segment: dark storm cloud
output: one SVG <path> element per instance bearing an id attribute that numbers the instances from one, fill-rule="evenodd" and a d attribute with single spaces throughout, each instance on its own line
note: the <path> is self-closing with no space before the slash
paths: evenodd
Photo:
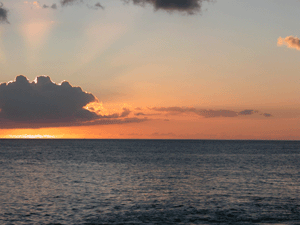
<path id="1" fill-rule="evenodd" d="M 175 114 L 186 113 L 194 113 L 200 116 L 202 116 L 206 118 L 219 117 L 236 117 L 240 115 L 245 115 L 243 116 L 250 115 L 259 112 L 255 110 L 244 110 L 240 112 L 238 112 L 231 110 L 215 110 L 197 109 L 193 107 L 154 107 L 152 108 L 148 108 L 148 109 L 157 111 L 171 113 Z M 261 115 L 264 115 L 265 117 L 269 117 L 265 115 L 267 113 L 265 113 Z M 270 115 L 272 114 L 268 114 L 266 115 Z"/>
<path id="2" fill-rule="evenodd" d="M 9 23 L 8 20 L 8 10 L 3 7 L 3 3 L 0 2 L 0 23 Z"/>
<path id="3" fill-rule="evenodd" d="M 50 77 L 46 76 L 40 76 L 36 78 L 36 81 L 31 82 L 23 75 L 18 75 L 14 82 L 2 83 L 0 85 L 0 128 L 33 128 L 48 127 L 73 126 L 103 124 L 110 124 L 136 122 L 144 121 L 144 119 L 130 118 L 125 118 L 132 112 L 128 109 L 123 107 L 123 112 L 119 114 L 117 113 L 109 115 L 101 115 L 83 108 L 89 103 L 98 102 L 97 98 L 90 93 L 85 92 L 79 87 L 73 87 L 67 81 L 63 81 L 61 84 L 57 84 L 51 81 Z"/>
<path id="4" fill-rule="evenodd" d="M 122 0 L 126 2 L 131 2 L 134 4 L 141 5 L 143 6 L 147 4 L 152 4 L 156 11 L 157 10 L 163 10 L 171 12 L 172 11 L 177 11 L 186 12 L 189 14 L 193 14 L 197 12 L 201 11 L 202 3 L 205 2 L 211 2 L 211 0 Z"/>

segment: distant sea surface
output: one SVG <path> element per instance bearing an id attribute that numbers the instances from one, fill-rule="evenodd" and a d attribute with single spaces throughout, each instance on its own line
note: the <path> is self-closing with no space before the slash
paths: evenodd
<path id="1" fill-rule="evenodd" d="M 67 224 L 89 225 L 104 224 L 300 224 L 300 142 L 288 141 L 231 141 L 191 140 L 0 140 L 0 224 Z"/>

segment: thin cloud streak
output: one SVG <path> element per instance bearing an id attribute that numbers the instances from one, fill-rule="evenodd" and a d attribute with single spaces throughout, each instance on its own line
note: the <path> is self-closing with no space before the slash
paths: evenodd
<path id="1" fill-rule="evenodd" d="M 194 113 L 200 116 L 202 116 L 206 118 L 221 117 L 231 117 L 246 116 L 251 115 L 255 113 L 256 113 L 260 112 L 256 110 L 250 110 L 248 109 L 238 112 L 231 110 L 226 110 L 220 109 L 222 110 L 201 109 L 197 109 L 193 107 L 151 107 L 153 108 L 148 108 L 148 109 L 156 111 L 172 113 L 176 114 L 187 113 Z M 270 117 L 273 115 L 266 113 L 262 114 L 259 114 L 266 117 Z"/>
<path id="2" fill-rule="evenodd" d="M 277 45 L 280 46 L 285 45 L 289 48 L 293 48 L 300 51 L 300 41 L 298 37 L 288 36 L 284 38 L 280 37 L 278 38 Z"/>
<path id="3" fill-rule="evenodd" d="M 206 118 L 217 117 L 234 117 L 238 116 L 238 113 L 234 111 L 230 110 L 211 110 L 201 109 L 197 109 L 193 107 L 154 107 L 148 109 L 162 112 L 177 113 L 194 113 L 198 115 L 202 116 Z"/>
<path id="4" fill-rule="evenodd" d="M 254 110 L 250 110 L 246 109 L 248 110 L 244 110 L 238 113 L 240 115 L 251 115 L 255 113 L 257 113 L 259 112 Z"/>

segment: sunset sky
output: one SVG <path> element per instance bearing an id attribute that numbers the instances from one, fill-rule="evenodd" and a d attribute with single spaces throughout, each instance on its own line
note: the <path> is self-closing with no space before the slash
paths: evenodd
<path id="1" fill-rule="evenodd" d="M 0 7 L 0 58 L 0 138 L 105 138 L 198 139 L 249 139 L 300 140 L 299 71 L 300 49 L 299 16 L 300 0 L 217 0 L 213 1 L 185 0 L 46 0 L 36 1 L 1 0 Z"/>

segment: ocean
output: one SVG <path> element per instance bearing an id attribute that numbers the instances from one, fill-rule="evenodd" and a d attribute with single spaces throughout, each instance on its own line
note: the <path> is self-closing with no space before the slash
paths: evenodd
<path id="1" fill-rule="evenodd" d="M 300 224 L 300 141 L 251 141 L 195 140 L 55 140 L 37 139 L 35 140 L 0 140 L 0 224 L 7 225 L 18 224 L 67 224 L 85 225 L 108 224 Z"/>

